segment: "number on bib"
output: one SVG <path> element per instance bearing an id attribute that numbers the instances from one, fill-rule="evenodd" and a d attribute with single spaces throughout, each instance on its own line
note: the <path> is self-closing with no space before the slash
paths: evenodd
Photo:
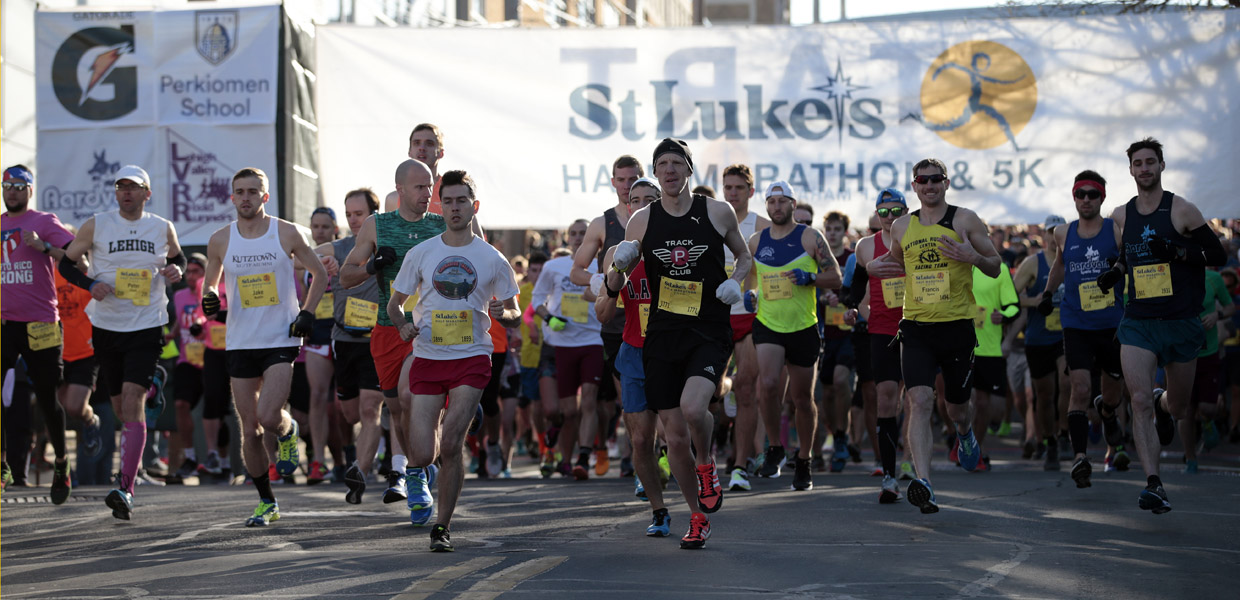
<path id="1" fill-rule="evenodd" d="M 682 281 L 665 277 L 661 279 L 658 309 L 676 314 L 697 317 L 700 311 L 702 295 L 702 283 L 694 281 Z"/>
<path id="2" fill-rule="evenodd" d="M 147 269 L 133 269 L 119 268 L 116 272 L 116 280 L 115 293 L 118 298 L 129 299 L 137 306 L 148 306 L 150 301 L 152 278 L 151 271 Z"/>
<path id="3" fill-rule="evenodd" d="M 762 300 L 774 300 L 791 299 L 793 296 L 793 284 L 788 278 L 785 272 L 762 272 L 761 277 Z"/>
<path id="4" fill-rule="evenodd" d="M 473 311 L 467 310 L 440 310 L 432 311 L 432 330 L 431 340 L 433 344 L 446 346 L 468 344 L 474 343 L 473 326 Z"/>
<path id="5" fill-rule="evenodd" d="M 31 322 L 27 324 L 28 343 L 29 347 L 32 351 L 38 351 L 56 347 L 62 345 L 62 333 L 59 323 L 54 323 Z"/>
<path id="6" fill-rule="evenodd" d="M 1093 311 L 1102 310 L 1115 305 L 1115 297 L 1113 292 L 1109 293 L 1103 293 L 1096 282 L 1091 281 L 1082 283 L 1078 286 L 1081 306 L 1083 311 Z"/>
<path id="7" fill-rule="evenodd" d="M 583 298 L 581 293 L 562 293 L 560 306 L 563 316 L 576 323 L 583 324 L 588 322 L 588 315 L 589 305 Z"/>
<path id="8" fill-rule="evenodd" d="M 905 285 L 905 278 L 897 277 L 882 280 L 883 303 L 889 309 L 900 308 L 904 305 Z"/>
<path id="9" fill-rule="evenodd" d="M 334 308 L 334 296 L 332 292 L 328 291 L 323 294 L 314 311 L 314 316 L 316 320 L 332 319 Z"/>
<path id="10" fill-rule="evenodd" d="M 368 301 L 353 297 L 349 297 L 346 301 L 344 319 L 344 323 L 346 327 L 368 328 L 372 328 L 377 324 L 378 308 L 378 303 Z"/>
<path id="11" fill-rule="evenodd" d="M 910 274 L 914 301 L 921 304 L 934 304 L 950 300 L 950 273 L 943 271 L 930 271 L 930 272 Z"/>
<path id="12" fill-rule="evenodd" d="M 253 308 L 278 305 L 280 301 L 276 281 L 276 277 L 274 273 L 261 273 L 261 274 L 237 276 L 237 289 L 243 308 Z"/>
<path id="13" fill-rule="evenodd" d="M 1134 285 L 1137 299 L 1155 298 L 1173 295 L 1173 289 L 1169 263 L 1159 263 L 1133 267 Z"/>

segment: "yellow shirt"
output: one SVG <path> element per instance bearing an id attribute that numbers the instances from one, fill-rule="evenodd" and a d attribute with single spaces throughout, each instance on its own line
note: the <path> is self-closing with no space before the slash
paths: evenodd
<path id="1" fill-rule="evenodd" d="M 948 208 L 946 215 L 939 222 L 929 226 L 922 225 L 919 218 L 920 211 L 913 212 L 908 228 L 901 241 L 906 271 L 903 318 L 921 322 L 945 322 L 972 318 L 975 303 L 972 291 L 973 277 L 971 265 L 950 259 L 942 255 L 938 240 L 943 234 L 960 243 L 962 237 L 950 226 L 957 210 L 954 206 Z"/>
<path id="2" fill-rule="evenodd" d="M 533 344 L 530 340 L 530 332 L 524 318 L 524 312 L 529 306 L 531 300 L 533 283 L 522 283 L 519 287 L 519 306 L 523 312 L 523 316 L 520 326 L 520 331 L 522 342 L 520 353 L 520 365 L 525 368 L 536 368 L 539 363 L 541 351 L 541 343 Z M 539 320 L 536 316 L 534 320 L 535 327 L 539 326 Z"/>

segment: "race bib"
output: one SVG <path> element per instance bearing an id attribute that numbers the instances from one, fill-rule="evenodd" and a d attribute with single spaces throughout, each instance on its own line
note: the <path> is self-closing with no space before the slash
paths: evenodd
<path id="1" fill-rule="evenodd" d="M 201 368 L 204 363 L 204 355 L 205 345 L 200 342 L 192 342 L 185 345 L 185 356 L 187 361 L 194 366 Z"/>
<path id="2" fill-rule="evenodd" d="M 843 330 L 850 330 L 853 328 L 844 322 L 844 316 L 847 310 L 845 306 L 841 304 L 834 307 L 828 305 L 824 309 L 824 316 L 827 322 L 833 326 Z"/>
<path id="3" fill-rule="evenodd" d="M 209 329 L 210 344 L 215 350 L 225 349 L 226 345 L 226 334 L 227 328 L 225 324 L 214 322 L 208 325 Z"/>
<path id="4" fill-rule="evenodd" d="M 372 328 L 377 324 L 378 308 L 378 303 L 368 301 L 352 297 L 348 297 L 346 303 L 344 317 L 344 323 L 346 327 L 365 328 Z"/>
<path id="5" fill-rule="evenodd" d="M 1133 267 L 1133 281 L 1137 299 L 1155 298 L 1173 295 L 1173 291 L 1169 263 L 1159 263 Z"/>
<path id="6" fill-rule="evenodd" d="M 793 282 L 789 280 L 785 272 L 763 272 L 761 275 L 762 300 L 774 300 L 791 299 L 793 296 Z"/>
<path id="7" fill-rule="evenodd" d="M 402 307 L 402 312 L 412 312 L 416 306 L 420 294 L 416 293 L 408 297 Z M 393 296 L 396 292 L 394 289 L 394 283 L 389 283 L 389 297 Z"/>
<path id="8" fill-rule="evenodd" d="M 650 303 L 639 305 L 639 317 L 641 336 L 645 338 L 650 314 Z"/>
<path id="9" fill-rule="evenodd" d="M 1078 287 L 1081 306 L 1083 311 L 1093 311 L 1102 310 L 1115 305 L 1115 298 L 1114 293 L 1103 293 L 1095 281 L 1081 283 Z"/>
<path id="10" fill-rule="evenodd" d="M 1234 335 L 1224 340 L 1222 344 L 1224 346 L 1232 347 L 1236 346 L 1240 346 L 1240 331 L 1237 331 Z"/>
<path id="11" fill-rule="evenodd" d="M 583 324 L 588 321 L 588 315 L 589 305 L 583 298 L 581 293 L 564 293 L 561 298 L 561 302 L 560 306 L 562 315 L 573 322 Z"/>
<path id="12" fill-rule="evenodd" d="M 253 308 L 277 305 L 280 301 L 274 273 L 261 273 L 261 274 L 237 276 L 237 289 L 241 299 L 242 308 Z"/>
<path id="13" fill-rule="evenodd" d="M 473 310 L 437 310 L 432 312 L 431 342 L 436 345 L 442 345 L 447 346 L 469 344 L 474 343 Z"/>
<path id="14" fill-rule="evenodd" d="M 31 322 L 27 324 L 28 344 L 31 351 L 38 351 L 53 348 L 62 345 L 62 333 L 59 323 L 53 323 Z"/>
<path id="15" fill-rule="evenodd" d="M 934 304 L 950 300 L 950 274 L 945 271 L 930 271 L 930 272 L 910 274 L 914 302 L 921 304 Z"/>
<path id="16" fill-rule="evenodd" d="M 1045 330 L 1052 332 L 1057 332 L 1062 331 L 1062 327 L 1060 309 L 1056 306 L 1051 314 L 1045 317 Z"/>
<path id="17" fill-rule="evenodd" d="M 116 274 L 115 295 L 119 298 L 131 300 L 135 306 L 148 306 L 150 302 L 152 275 L 149 269 L 134 269 L 118 268 Z"/>
<path id="18" fill-rule="evenodd" d="M 983 329 L 989 318 L 990 309 L 980 305 L 975 305 L 974 310 L 974 323 L 976 329 Z"/>
<path id="19" fill-rule="evenodd" d="M 334 308 L 334 297 L 332 292 L 328 291 L 323 294 L 315 309 L 314 316 L 316 320 L 332 319 Z"/>
<path id="20" fill-rule="evenodd" d="M 693 281 L 682 281 L 665 277 L 661 279 L 658 309 L 672 313 L 695 317 L 699 314 L 702 296 L 702 283 Z"/>
<path id="21" fill-rule="evenodd" d="M 893 309 L 902 307 L 904 302 L 905 288 L 905 278 L 897 277 L 882 280 L 882 286 L 883 300 L 885 307 Z"/>

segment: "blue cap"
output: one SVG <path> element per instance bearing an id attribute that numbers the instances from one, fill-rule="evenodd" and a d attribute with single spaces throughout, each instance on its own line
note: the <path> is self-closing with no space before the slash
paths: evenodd
<path id="1" fill-rule="evenodd" d="M 34 183 L 33 175 L 27 168 L 20 166 L 14 166 L 5 170 L 3 174 L 3 182 L 16 181 L 21 181 L 30 184 Z"/>
<path id="2" fill-rule="evenodd" d="M 312 212 L 311 217 L 317 214 L 327 214 L 332 221 L 336 223 L 336 215 L 333 209 L 329 207 L 325 206 L 321 206 L 316 208 Z"/>
<path id="3" fill-rule="evenodd" d="M 884 203 L 895 202 L 907 207 L 907 203 L 904 194 L 900 191 L 894 188 L 888 187 L 879 192 L 876 201 L 876 206 Z"/>

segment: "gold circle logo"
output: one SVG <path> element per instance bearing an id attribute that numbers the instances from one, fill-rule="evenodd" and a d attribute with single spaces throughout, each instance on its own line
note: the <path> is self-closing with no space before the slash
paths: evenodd
<path id="1" fill-rule="evenodd" d="M 936 58 L 923 77 L 920 94 L 923 124 L 944 140 L 960 148 L 982 150 L 1010 143 L 1015 150 L 1020 150 L 1016 138 L 1028 123 L 1035 111 L 1037 103 L 1037 83 L 1032 70 L 1019 54 L 1003 45 L 989 41 L 969 41 L 952 46 Z"/>

